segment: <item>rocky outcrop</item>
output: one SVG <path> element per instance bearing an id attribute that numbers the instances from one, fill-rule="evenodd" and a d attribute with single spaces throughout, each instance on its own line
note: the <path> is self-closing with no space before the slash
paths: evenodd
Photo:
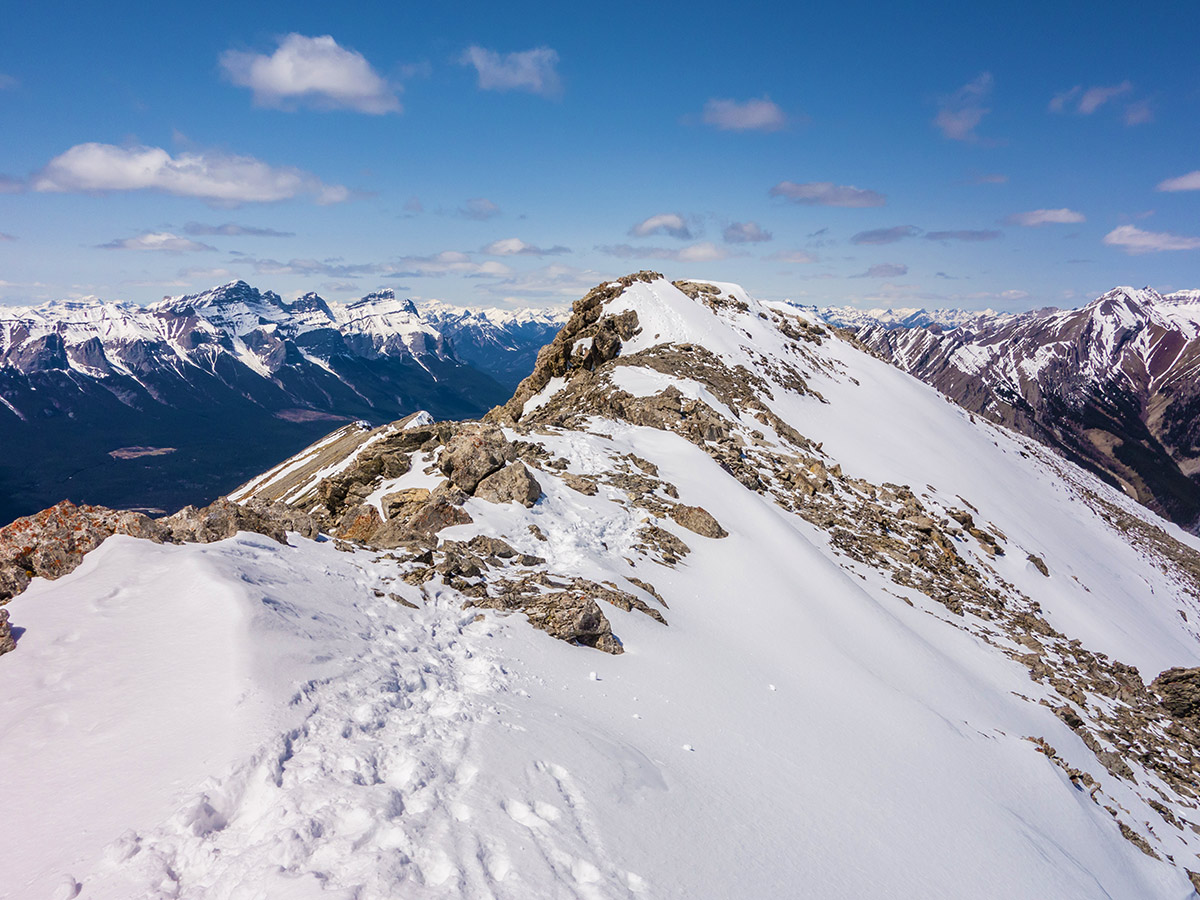
<path id="1" fill-rule="evenodd" d="M 1164 671 L 1151 683 L 1151 688 L 1161 699 L 1161 705 L 1175 718 L 1192 720 L 1200 725 L 1200 668 L 1177 668 Z"/>
<path id="2" fill-rule="evenodd" d="M 573 304 L 571 317 L 551 342 L 539 352 L 533 372 L 519 384 L 512 398 L 506 403 L 490 411 L 484 420 L 500 423 L 515 423 L 521 419 L 527 401 L 548 386 L 554 378 L 565 378 L 574 372 L 589 371 L 619 355 L 622 341 L 631 339 L 640 329 L 636 313 L 631 310 L 615 314 L 604 314 L 605 304 L 619 296 L 631 284 L 638 282 L 649 283 L 662 278 L 661 274 L 649 271 L 642 271 L 598 286 Z"/>
<path id="3" fill-rule="evenodd" d="M 251 532 L 265 535 L 281 543 L 287 544 L 286 532 L 296 532 L 305 538 L 315 539 L 320 532 L 311 516 L 283 504 L 253 501 L 243 506 L 223 498 L 204 508 L 188 506 L 173 515 L 160 520 L 156 523 L 166 529 L 170 540 L 177 543 L 209 543 L 233 537 L 239 532 Z"/>
<path id="4" fill-rule="evenodd" d="M 542 490 L 540 485 L 523 462 L 517 461 L 488 476 L 479 483 L 475 491 L 475 497 L 495 503 L 517 502 L 527 507 L 532 507 L 542 495 Z"/>
<path id="5" fill-rule="evenodd" d="M 685 528 L 704 537 L 715 538 L 722 538 L 727 537 L 728 533 L 711 514 L 701 507 L 682 504 L 677 504 L 671 508 L 670 514 L 673 520 Z"/>
<path id="6" fill-rule="evenodd" d="M 231 537 L 241 531 L 261 533 L 285 544 L 287 531 L 295 531 L 305 537 L 316 538 L 317 529 L 310 516 L 282 504 L 257 501 L 242 506 L 223 499 L 205 508 L 186 507 L 170 517 L 154 520 L 140 513 L 92 506 L 77 506 L 67 501 L 28 517 L 17 520 L 0 530 L 0 605 L 26 589 L 34 576 L 52 580 L 70 573 L 82 562 L 84 555 L 97 547 L 107 538 L 117 534 L 150 540 L 157 543 L 211 542 Z"/>
<path id="7" fill-rule="evenodd" d="M 91 506 L 76 506 L 68 500 L 28 517 L 21 518 L 0 529 L 0 605 L 25 590 L 33 577 L 58 578 L 75 569 L 86 554 L 114 534 L 125 534 L 160 542 L 169 538 L 169 529 L 143 514 Z"/>
<path id="8" fill-rule="evenodd" d="M 9 612 L 4 609 L 0 609 L 0 655 L 10 652 L 16 648 L 15 640 L 12 634 L 11 627 L 9 621 Z"/>
<path id="9" fill-rule="evenodd" d="M 487 424 L 461 426 L 446 444 L 439 461 L 439 467 L 453 485 L 470 494 L 474 493 L 477 486 L 481 481 L 515 458 L 515 452 L 498 426 Z"/>

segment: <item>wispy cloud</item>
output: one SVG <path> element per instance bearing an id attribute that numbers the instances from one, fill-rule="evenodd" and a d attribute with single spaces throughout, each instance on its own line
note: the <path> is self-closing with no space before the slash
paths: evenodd
<path id="1" fill-rule="evenodd" d="M 1090 115 L 1115 98 L 1132 92 L 1132 84 L 1127 80 L 1118 84 L 1109 86 L 1093 86 L 1085 89 L 1081 84 L 1055 95 L 1049 103 L 1049 110 L 1055 112 L 1076 112 L 1082 115 Z"/>
<path id="2" fill-rule="evenodd" d="M 882 263 L 873 265 L 864 272 L 851 276 L 853 278 L 889 278 L 905 276 L 908 272 L 907 265 L 899 263 Z"/>
<path id="3" fill-rule="evenodd" d="M 735 222 L 726 227 L 723 231 L 723 238 L 726 243 L 751 243 L 766 242 L 772 240 L 773 235 L 754 222 Z"/>
<path id="4" fill-rule="evenodd" d="M 19 84 L 18 79 L 5 73 L 0 73 L 0 90 L 8 90 L 15 89 Z"/>
<path id="5" fill-rule="evenodd" d="M 1007 175 L 998 173 L 988 173 L 975 175 L 968 179 L 968 183 L 974 185 L 981 185 L 1004 184 L 1008 182 L 1009 178 Z"/>
<path id="6" fill-rule="evenodd" d="M 605 280 L 605 276 L 594 270 L 577 268 L 560 264 L 552 264 L 540 268 L 481 283 L 477 288 L 485 293 L 526 306 L 531 297 L 575 299 L 600 282 Z"/>
<path id="7" fill-rule="evenodd" d="M 857 233 L 850 238 L 851 243 L 861 245 L 879 245 L 893 243 L 920 234 L 921 229 L 910 225 L 904 225 L 887 228 L 868 230 Z"/>
<path id="8" fill-rule="evenodd" d="M 439 277 L 450 274 L 455 274 L 467 277 L 501 277 L 511 275 L 513 270 L 505 264 L 494 260 L 480 262 L 473 260 L 469 254 L 459 251 L 444 251 L 427 256 L 406 256 L 384 267 L 383 271 L 391 277 Z"/>
<path id="9" fill-rule="evenodd" d="M 1148 101 L 1144 100 L 1140 100 L 1130 104 L 1126 107 L 1123 116 L 1123 122 L 1128 126 L 1132 126 L 1149 123 L 1154 121 L 1154 113 Z"/>
<path id="10" fill-rule="evenodd" d="M 1172 192 L 1200 190 L 1200 169 L 1183 175 L 1167 179 L 1159 183 L 1155 188 L 1157 191 Z"/>
<path id="11" fill-rule="evenodd" d="M 1003 220 L 1004 224 L 1026 227 L 1038 227 L 1048 224 L 1072 224 L 1085 222 L 1086 218 L 1082 213 L 1066 208 L 1040 209 L 1024 212 L 1011 214 Z"/>
<path id="12" fill-rule="evenodd" d="M 123 239 L 117 239 L 97 246 L 101 249 L 116 249 L 165 252 L 174 253 L 205 251 L 216 251 L 215 247 L 178 236 L 169 232 L 147 232 L 135 237 Z"/>
<path id="13" fill-rule="evenodd" d="M 464 205 L 457 210 L 457 214 L 461 217 L 478 221 L 486 221 L 502 214 L 501 208 L 492 201 L 486 198 L 473 198 L 466 201 Z"/>
<path id="14" fill-rule="evenodd" d="M 0 242 L 14 242 L 19 239 L 15 236 L 4 233 L 0 233 Z"/>
<path id="15" fill-rule="evenodd" d="M 674 213 L 664 213 L 651 216 L 631 227 L 629 233 L 633 237 L 645 237 L 661 233 L 683 240 L 691 239 L 693 234 L 686 221 L 681 215 Z"/>
<path id="16" fill-rule="evenodd" d="M 769 190 L 769 196 L 782 197 L 797 204 L 855 208 L 878 207 L 886 204 L 886 196 L 875 191 L 858 188 L 854 186 L 838 185 L 828 182 L 797 183 L 789 181 L 782 181 Z"/>
<path id="17" fill-rule="evenodd" d="M 564 246 L 558 245 L 548 248 L 544 248 L 524 242 L 516 237 L 494 241 L 484 247 L 481 252 L 487 255 L 498 256 L 533 256 L 538 257 L 569 254 L 571 250 Z"/>
<path id="18" fill-rule="evenodd" d="M 731 256 L 730 251 L 710 242 L 700 242 L 681 248 L 637 247 L 627 244 L 598 246 L 596 249 L 608 255 L 623 259 L 647 259 L 670 260 L 681 262 L 705 262 L 725 259 Z"/>
<path id="19" fill-rule="evenodd" d="M 194 236 L 240 236 L 263 237 L 294 237 L 296 233 L 276 230 L 271 228 L 243 225 L 231 222 L 218 225 L 212 225 L 195 222 L 189 222 L 184 227 L 184 232 Z"/>
<path id="20" fill-rule="evenodd" d="M 479 88 L 483 90 L 504 91 L 519 90 L 547 97 L 559 97 L 562 92 L 561 82 L 556 68 L 559 58 L 556 51 L 548 47 L 540 47 L 525 51 L 503 54 L 472 44 L 459 58 L 459 64 L 473 66 L 477 71 Z"/>
<path id="21" fill-rule="evenodd" d="M 313 174 L 291 167 L 275 167 L 253 157 L 210 153 L 185 152 L 173 157 L 164 149 L 147 146 L 122 147 L 99 143 L 85 143 L 74 146 L 50 161 L 31 181 L 34 191 L 85 193 L 148 190 L 203 199 L 214 205 L 233 206 L 245 203 L 275 202 L 310 194 L 320 206 L 349 200 L 350 192 L 345 186 L 325 184 Z"/>
<path id="22" fill-rule="evenodd" d="M 275 52 L 269 55 L 230 50 L 220 56 L 220 65 L 231 83 L 252 89 L 255 105 L 285 109 L 296 103 L 324 110 L 345 109 L 376 115 L 401 112 L 402 108 L 394 88 L 378 74 L 360 53 L 341 47 L 331 35 L 311 37 L 293 33 L 283 36 Z"/>
<path id="23" fill-rule="evenodd" d="M 1131 225 L 1122 225 L 1111 231 L 1102 240 L 1107 245 L 1119 247 L 1132 256 L 1155 252 L 1200 249 L 1200 237 L 1192 237 L 1179 235 L 1168 232 L 1152 232 L 1143 230 Z"/>
<path id="24" fill-rule="evenodd" d="M 779 262 L 791 264 L 807 264 L 814 263 L 819 261 L 819 257 L 814 254 L 801 250 L 793 251 L 779 251 L 766 257 L 767 261 Z"/>
<path id="25" fill-rule="evenodd" d="M 762 131 L 767 132 L 780 130 L 786 126 L 787 118 L 782 109 L 767 97 L 754 98 L 741 102 L 731 99 L 712 98 L 704 105 L 703 122 L 721 130 L 744 131 Z"/>
<path id="26" fill-rule="evenodd" d="M 6 175 L 0 173 L 0 194 L 11 194 L 20 193 L 26 190 L 28 186 L 27 182 L 21 179 Z"/>
<path id="27" fill-rule="evenodd" d="M 930 240 L 946 242 L 951 241 L 976 242 L 995 240 L 1002 237 L 1002 232 L 995 230 L 953 230 L 949 231 L 934 231 L 925 233 L 924 238 Z"/>
<path id="28" fill-rule="evenodd" d="M 975 79 L 959 88 L 955 93 L 942 99 L 934 123 L 946 138 L 959 141 L 976 142 L 980 140 L 975 131 L 985 115 L 991 111 L 984 104 L 994 85 L 994 79 L 990 72 L 983 72 Z"/>
<path id="29" fill-rule="evenodd" d="M 253 266 L 256 274 L 282 275 L 321 276 L 335 278 L 350 278 L 383 273 L 387 270 L 387 266 L 376 263 L 346 263 L 335 258 L 320 260 L 309 258 L 294 258 L 286 262 L 265 258 L 242 257 L 237 262 Z"/>

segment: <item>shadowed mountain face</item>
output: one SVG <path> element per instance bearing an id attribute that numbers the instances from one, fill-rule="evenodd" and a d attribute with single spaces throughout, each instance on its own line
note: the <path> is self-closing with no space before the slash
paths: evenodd
<path id="1" fill-rule="evenodd" d="M 313 293 L 287 304 L 277 295 L 237 282 L 196 295 L 168 299 L 148 307 L 128 303 L 64 302 L 0 311 L 0 521 L 6 521 L 62 500 L 165 510 L 209 501 L 275 460 L 298 449 L 345 420 L 384 422 L 422 408 L 444 418 L 474 417 L 504 399 L 531 368 L 536 351 L 558 330 L 562 315 L 551 311 L 461 310 L 439 304 L 427 314 L 386 290 L 345 305 L 328 303 Z"/>
<path id="2" fill-rule="evenodd" d="M 1156 512 L 1194 531 L 1200 521 L 1200 291 L 1161 295 L 1150 289 L 1116 288 L 1078 311 L 1041 310 L 1020 315 L 982 316 L 950 329 L 935 323 L 913 328 L 882 321 L 855 322 L 858 335 L 868 346 L 970 410 L 1033 437 L 1118 486 Z"/>

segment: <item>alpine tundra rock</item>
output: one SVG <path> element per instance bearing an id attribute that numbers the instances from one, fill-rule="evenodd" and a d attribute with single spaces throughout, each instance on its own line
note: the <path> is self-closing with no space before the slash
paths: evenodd
<path id="1" fill-rule="evenodd" d="M 856 327 L 857 336 L 871 349 L 932 386 L 963 407 L 1034 438 L 1115 485 L 1151 509 L 1194 531 L 1200 523 L 1200 326 L 1200 291 L 1186 291 L 1163 295 L 1151 289 L 1119 287 L 1078 310 L 1041 310 L 1017 315 L 967 314 L 875 319 L 865 315 L 853 320 L 835 310 L 822 313 Z"/>
<path id="2" fill-rule="evenodd" d="M 295 895 L 473 897 L 775 896 L 801 886 L 815 897 L 930 896 L 1185 898 L 1200 867 L 1200 730 L 1193 712 L 1200 651 L 1200 541 L 1033 441 L 970 415 L 808 312 L 761 303 L 735 285 L 639 273 L 600 285 L 584 297 L 513 396 L 480 421 L 436 421 L 419 413 L 383 426 L 345 425 L 231 493 L 231 505 L 281 504 L 324 534 L 286 544 L 246 533 L 210 544 L 158 547 L 117 534 L 60 582 L 35 582 L 8 607 L 25 632 L 4 659 L 0 714 L 40 742 L 34 755 L 0 731 L 8 807 L 58 840 L 0 832 L 11 853 L 9 881 L 34 897 L 65 883 L 90 897 Z M 56 739 L 56 722 L 85 719 L 86 670 L 129 684 L 115 641 L 129 633 L 159 652 L 136 653 L 139 667 L 169 659 L 150 687 L 108 693 L 175 717 L 185 692 L 188 723 L 146 726 L 135 706 Z M 172 767 L 143 762 L 147 731 L 166 742 L 179 729 L 189 738 Z M 170 801 L 135 807 L 151 786 Z M 57 665 L 74 694 L 44 675 Z M 180 633 L 199 635 L 192 663 Z"/>

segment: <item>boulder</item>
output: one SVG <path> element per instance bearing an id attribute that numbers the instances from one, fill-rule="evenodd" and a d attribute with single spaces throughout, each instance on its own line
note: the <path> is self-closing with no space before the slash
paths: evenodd
<path id="1" fill-rule="evenodd" d="M 11 632 L 11 627 L 9 623 L 9 611 L 0 608 L 0 656 L 15 649 L 16 644 Z"/>
<path id="2" fill-rule="evenodd" d="M 672 519 L 680 525 L 697 534 L 711 538 L 724 538 L 729 534 L 711 514 L 701 507 L 678 504 L 671 508 L 670 514 Z"/>
<path id="3" fill-rule="evenodd" d="M 348 509 L 342 516 L 334 532 L 335 536 L 343 540 L 364 543 L 370 541 L 384 523 L 373 505 L 360 505 Z"/>
<path id="4" fill-rule="evenodd" d="M 515 458 L 515 450 L 510 444 L 499 427 L 488 424 L 466 426 L 448 441 L 440 457 L 439 466 L 452 484 L 469 494 L 473 494 L 481 481 Z"/>
<path id="5" fill-rule="evenodd" d="M 316 538 L 318 531 L 310 516 L 283 504 L 261 502 L 251 505 L 242 505 L 222 498 L 203 508 L 185 507 L 173 515 L 160 520 L 161 525 L 167 529 L 170 541 L 207 543 L 230 538 L 243 531 L 262 534 L 286 545 L 288 531 L 299 531 L 304 537 Z"/>
<path id="6" fill-rule="evenodd" d="M 425 488 L 409 488 L 384 495 L 381 503 L 384 513 L 384 518 L 390 520 L 394 518 L 407 519 L 412 515 L 430 499 L 431 491 Z"/>
<path id="7" fill-rule="evenodd" d="M 476 497 L 495 503 L 518 502 L 527 507 L 532 507 L 543 494 L 540 485 L 523 462 L 517 461 L 481 480 L 474 491 Z"/>
<path id="8" fill-rule="evenodd" d="M 1193 718 L 1200 715 L 1200 668 L 1183 668 L 1175 667 L 1162 672 L 1151 684 L 1151 689 L 1160 696 L 1160 705 L 1176 718 Z"/>
<path id="9" fill-rule="evenodd" d="M 113 534 L 125 534 L 160 542 L 168 538 L 168 531 L 159 523 L 140 513 L 116 510 L 95 506 L 77 506 L 67 500 L 31 516 L 21 518 L 0 529 L 0 604 L 5 603 L 26 588 L 33 577 L 58 578 L 75 569 L 85 555 Z"/>

